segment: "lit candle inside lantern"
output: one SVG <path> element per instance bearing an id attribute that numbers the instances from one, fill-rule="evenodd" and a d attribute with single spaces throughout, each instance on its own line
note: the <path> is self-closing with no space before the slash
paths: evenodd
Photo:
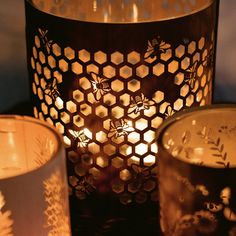
<path id="1" fill-rule="evenodd" d="M 138 140 L 139 142 L 140 136 L 139 137 L 138 133 L 130 133 L 129 136 L 129 141 L 134 144 L 135 151 L 138 155 L 142 155 L 146 149 L 147 151 L 148 149 L 148 147 L 151 142 L 155 139 L 155 136 L 153 132 L 147 132 L 145 135 L 145 141 L 149 144 L 143 143 L 136 145 L 135 144 Z M 156 163 L 156 158 L 154 155 L 150 155 L 150 154 L 143 158 L 143 164 L 146 166 L 150 166 Z M 147 126 L 147 124 L 143 121 L 140 121 L 136 122 L 136 128 L 139 130 L 144 130 Z M 132 156 L 130 160 L 129 159 L 129 164 L 140 164 L 140 158 L 136 157 L 137 156 Z M 152 144 L 151 148 L 154 153 L 157 153 L 157 144 L 155 143 L 153 144 Z M 126 154 L 128 154 L 132 153 L 132 148 L 133 147 L 129 146 L 126 151 Z"/>

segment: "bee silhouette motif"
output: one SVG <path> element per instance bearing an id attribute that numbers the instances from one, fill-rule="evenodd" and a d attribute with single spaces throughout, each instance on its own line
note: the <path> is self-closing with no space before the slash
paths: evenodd
<path id="1" fill-rule="evenodd" d="M 198 61 L 195 61 L 187 70 L 185 74 L 185 79 L 184 81 L 188 83 L 191 88 L 193 89 L 195 85 L 195 81 L 197 80 L 197 73 L 198 65 Z"/>
<path id="2" fill-rule="evenodd" d="M 144 95 L 145 94 L 140 94 L 142 95 L 137 95 L 133 97 L 131 97 L 130 102 L 131 100 L 130 105 L 130 106 L 128 110 L 128 114 L 134 113 L 135 114 L 136 114 L 142 110 L 147 110 L 151 107 L 150 106 L 154 105 L 154 101 L 150 100 L 147 99 Z"/>
<path id="3" fill-rule="evenodd" d="M 108 82 L 108 79 L 103 78 L 99 76 L 96 73 L 92 72 L 90 74 L 91 78 L 90 80 L 92 87 L 94 96 L 97 101 L 99 101 L 102 97 L 104 95 L 110 91 L 111 89 Z"/>
<path id="4" fill-rule="evenodd" d="M 150 41 L 148 41 L 148 47 L 144 57 L 144 59 L 148 59 L 149 58 L 153 59 L 159 57 L 162 53 L 166 53 L 168 49 L 172 48 L 171 47 L 170 44 L 169 44 L 164 41 L 159 37 L 155 38 L 157 39 L 153 39 Z"/>
<path id="5" fill-rule="evenodd" d="M 77 144 L 77 146 L 83 148 L 87 147 L 88 144 L 90 140 L 86 135 L 84 131 L 83 130 L 77 131 L 75 131 L 70 129 L 68 130 L 71 135 L 72 135 L 74 140 Z"/>
<path id="6" fill-rule="evenodd" d="M 110 123 L 110 127 L 108 135 L 108 138 L 114 138 L 112 137 L 116 138 L 127 135 L 135 130 L 134 129 L 134 128 L 129 125 L 125 120 L 121 119 L 120 120 L 112 121 Z"/>
<path id="7" fill-rule="evenodd" d="M 48 54 L 50 53 L 53 41 L 54 40 L 48 40 L 47 36 L 48 30 L 43 30 L 39 28 L 40 37 L 44 46 L 45 47 Z"/>
<path id="8" fill-rule="evenodd" d="M 58 97 L 60 96 L 60 94 L 57 87 L 57 80 L 54 76 L 54 78 L 49 80 L 45 87 L 44 92 L 45 94 L 49 96 L 54 100 Z"/>

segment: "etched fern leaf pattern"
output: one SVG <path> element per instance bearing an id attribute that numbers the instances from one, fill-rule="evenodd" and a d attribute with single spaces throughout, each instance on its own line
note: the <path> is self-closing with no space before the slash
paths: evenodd
<path id="1" fill-rule="evenodd" d="M 11 218 L 11 211 L 8 210 L 4 211 L 3 208 L 6 204 L 6 202 L 4 196 L 0 190 L 0 236 L 13 236 L 12 228 L 13 224 L 13 220 Z"/>
<path id="2" fill-rule="evenodd" d="M 61 172 L 58 170 L 51 174 L 51 175 L 48 179 L 44 181 L 44 192 L 45 202 L 47 203 L 47 207 L 44 212 L 46 217 L 46 226 L 49 230 L 48 236 L 70 236 L 69 219 L 69 218 L 66 212 L 67 208 L 67 205 L 66 190 L 63 186 L 63 178 Z"/>
<path id="3" fill-rule="evenodd" d="M 46 163 L 50 158 L 53 153 L 54 149 L 54 144 L 52 140 L 47 137 L 37 137 L 36 141 L 36 145 L 37 149 L 35 152 L 36 153 L 36 157 L 35 161 L 38 166 L 40 166 Z"/>

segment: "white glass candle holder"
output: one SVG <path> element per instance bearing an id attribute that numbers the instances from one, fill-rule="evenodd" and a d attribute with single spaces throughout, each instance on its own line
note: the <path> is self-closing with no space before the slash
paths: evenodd
<path id="1" fill-rule="evenodd" d="M 54 128 L 45 123 L 33 118 L 17 116 L 7 116 L 1 115 L 0 118 L 0 235 L 7 236 L 21 236 L 25 235 L 36 236 L 48 236 L 52 235 L 59 236 L 70 236 L 70 225 L 68 201 L 68 191 L 66 178 L 65 157 L 65 152 L 63 147 L 61 138 Z"/>
<path id="2" fill-rule="evenodd" d="M 236 105 L 216 105 L 200 109 L 191 109 L 185 112 L 180 112 L 164 123 L 160 129 L 159 140 L 159 179 L 160 201 L 160 209 L 161 226 L 164 236 L 206 236 L 232 236 L 236 235 L 236 189 L 235 185 L 236 177 L 236 154 L 235 150 L 236 140 Z"/>

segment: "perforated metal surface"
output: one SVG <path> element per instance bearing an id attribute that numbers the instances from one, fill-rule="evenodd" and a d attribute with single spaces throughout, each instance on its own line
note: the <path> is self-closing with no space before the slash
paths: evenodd
<path id="1" fill-rule="evenodd" d="M 154 22 L 135 24 L 111 24 L 82 22 L 65 19 L 46 14 L 35 9 L 28 3 L 27 8 L 27 17 L 28 58 L 35 116 L 47 121 L 55 126 L 63 136 L 67 148 L 68 166 L 68 177 L 71 196 L 79 201 L 95 196 L 111 196 L 118 199 L 123 205 L 144 203 L 157 200 L 158 191 L 156 185 L 157 163 L 156 157 L 157 151 L 155 132 L 164 119 L 178 111 L 193 106 L 200 106 L 211 103 L 214 65 L 216 17 L 215 13 L 216 2 L 211 7 L 187 17 L 160 22 Z"/>

